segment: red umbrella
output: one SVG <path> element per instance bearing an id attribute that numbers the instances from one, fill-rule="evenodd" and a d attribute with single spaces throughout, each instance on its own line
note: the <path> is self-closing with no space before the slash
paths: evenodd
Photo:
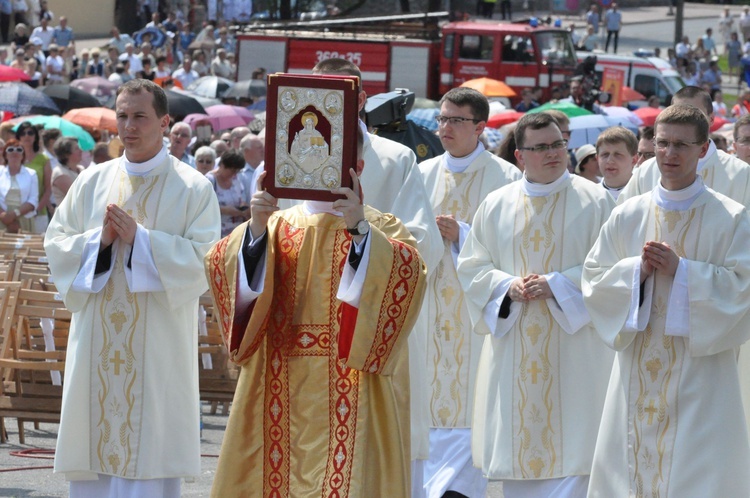
<path id="1" fill-rule="evenodd" d="M 650 107 L 643 107 L 633 111 L 637 116 L 641 118 L 644 126 L 654 126 L 655 121 L 662 109 Z"/>
<path id="2" fill-rule="evenodd" d="M 73 109 L 64 114 L 62 118 L 85 128 L 92 129 L 105 129 L 112 133 L 117 133 L 117 124 L 115 111 L 104 107 L 91 107 L 89 108 L 79 108 Z"/>
<path id="3" fill-rule="evenodd" d="M 710 128 L 711 133 L 716 131 L 729 122 L 728 120 L 719 116 L 715 116 Z"/>
<path id="4" fill-rule="evenodd" d="M 29 81 L 31 78 L 23 71 L 19 69 L 4 65 L 0 65 L 0 81 L 5 82 Z"/>
<path id="5" fill-rule="evenodd" d="M 623 102 L 627 102 L 639 100 L 646 100 L 645 96 L 639 92 L 627 86 L 623 86 L 621 89 L 621 99 Z"/>
<path id="6" fill-rule="evenodd" d="M 490 117 L 487 122 L 487 126 L 494 128 L 498 128 L 504 125 L 512 123 L 517 121 L 524 116 L 524 113 L 516 111 L 508 111 L 499 113 Z"/>

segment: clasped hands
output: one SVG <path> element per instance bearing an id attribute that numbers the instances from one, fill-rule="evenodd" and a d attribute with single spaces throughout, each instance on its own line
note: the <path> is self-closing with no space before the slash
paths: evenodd
<path id="1" fill-rule="evenodd" d="M 331 193 L 345 195 L 345 199 L 339 199 L 332 203 L 332 208 L 342 213 L 347 227 L 352 228 L 360 221 L 365 218 L 364 213 L 364 207 L 362 203 L 362 193 L 358 177 L 354 169 L 350 168 L 349 172 L 352 179 L 352 188 L 341 187 L 332 189 Z M 252 198 L 250 206 L 251 213 L 250 224 L 250 231 L 255 240 L 265 232 L 268 221 L 273 212 L 279 210 L 278 200 L 262 188 L 262 182 L 266 175 L 265 171 L 259 175 L 256 191 Z M 358 235 L 353 237 L 358 244 L 364 236 Z"/>
<path id="2" fill-rule="evenodd" d="M 678 267 L 680 258 L 668 244 L 663 242 L 649 241 L 644 245 L 641 257 L 641 261 L 640 265 L 641 269 L 641 283 L 643 283 L 647 277 L 651 275 L 657 270 L 664 273 L 668 276 L 674 276 Z"/>
<path id="3" fill-rule="evenodd" d="M 127 212 L 115 204 L 109 204 L 106 209 L 102 230 L 101 241 L 100 247 L 104 249 L 113 243 L 119 238 L 127 244 L 133 246 L 137 228 L 137 222 Z"/>
<path id="4" fill-rule="evenodd" d="M 512 301 L 521 302 L 523 303 L 535 300 L 545 300 L 553 297 L 553 293 L 545 276 L 536 274 L 531 274 L 523 278 L 519 277 L 512 282 L 508 291 L 508 295 Z"/>

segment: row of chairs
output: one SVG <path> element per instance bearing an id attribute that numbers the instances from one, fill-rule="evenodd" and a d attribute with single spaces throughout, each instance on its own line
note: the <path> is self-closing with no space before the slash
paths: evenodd
<path id="1" fill-rule="evenodd" d="M 17 418 L 19 443 L 25 444 L 24 422 L 33 422 L 37 429 L 40 422 L 59 423 L 62 397 L 62 383 L 71 313 L 66 309 L 50 275 L 40 236 L 3 234 L 0 240 L 0 444 L 8 441 L 4 418 Z M 211 403 L 213 414 L 220 403 L 226 410 L 234 395 L 238 370 L 228 359 L 213 309 L 212 299 L 208 295 L 201 297 L 200 318 L 201 323 L 198 348 L 200 372 L 200 400 Z"/>

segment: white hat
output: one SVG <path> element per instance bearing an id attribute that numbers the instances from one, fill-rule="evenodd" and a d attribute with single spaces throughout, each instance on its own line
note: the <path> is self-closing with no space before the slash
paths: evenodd
<path id="1" fill-rule="evenodd" d="M 585 144 L 577 149 L 575 153 L 576 163 L 576 168 L 575 170 L 577 174 L 580 174 L 579 166 L 589 157 L 593 155 L 596 155 L 597 151 L 594 146 L 589 144 Z"/>
<path id="2" fill-rule="evenodd" d="M 37 36 L 33 36 L 35 37 L 31 37 L 29 41 L 33 44 L 38 46 L 42 46 L 43 44 L 43 42 L 41 38 Z"/>

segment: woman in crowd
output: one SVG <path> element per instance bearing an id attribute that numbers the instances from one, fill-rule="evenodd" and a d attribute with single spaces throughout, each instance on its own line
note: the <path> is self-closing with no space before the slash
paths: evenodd
<path id="1" fill-rule="evenodd" d="M 194 155 L 196 163 L 196 170 L 205 175 L 214 169 L 216 154 L 213 148 L 206 146 L 202 146 L 196 150 Z"/>
<path id="2" fill-rule="evenodd" d="M 219 166 L 215 171 L 209 172 L 206 176 L 213 185 L 219 202 L 221 215 L 221 228 L 222 238 L 230 234 L 233 229 L 249 218 L 250 212 L 242 181 L 236 176 L 244 167 L 245 163 L 243 155 L 233 150 L 228 150 L 221 155 Z"/>
<path id="3" fill-rule="evenodd" d="M 20 142 L 24 149 L 24 165 L 34 171 L 38 182 L 37 191 L 39 194 L 37 213 L 34 230 L 38 233 L 45 233 L 48 222 L 48 208 L 51 208 L 51 182 L 52 170 L 49 159 L 41 152 L 39 132 L 35 126 L 27 121 L 23 121 L 16 130 L 16 139 Z"/>
<path id="4" fill-rule="evenodd" d="M 51 179 L 52 183 L 52 194 L 55 205 L 59 205 L 64 198 L 73 182 L 83 170 L 83 167 L 79 164 L 82 157 L 82 151 L 79 146 L 77 138 L 69 137 L 60 137 L 54 143 L 53 150 L 59 163 L 53 170 Z"/>
<path id="5" fill-rule="evenodd" d="M 723 100 L 723 92 L 719 89 L 713 89 L 710 93 L 712 100 L 713 109 L 715 115 L 725 119 L 729 117 L 728 112 L 727 106 Z"/>
<path id="6" fill-rule="evenodd" d="M 11 44 L 11 49 L 14 51 L 20 48 L 24 48 L 29 41 L 28 28 L 24 23 L 16 23 L 14 30 L 14 35 Z"/>
<path id="7" fill-rule="evenodd" d="M 15 233 L 21 230 L 28 232 L 33 231 L 32 221 L 37 204 L 38 194 L 38 181 L 34 171 L 22 165 L 25 157 L 24 148 L 17 140 L 11 139 L 3 148 L 3 155 L 6 165 L 0 167 L 0 230 Z"/>
<path id="8" fill-rule="evenodd" d="M 197 72 L 201 78 L 202 77 L 208 75 L 209 71 L 209 67 L 206 63 L 206 57 L 204 52 L 200 50 L 193 51 L 193 60 L 191 65 L 191 69 Z"/>

